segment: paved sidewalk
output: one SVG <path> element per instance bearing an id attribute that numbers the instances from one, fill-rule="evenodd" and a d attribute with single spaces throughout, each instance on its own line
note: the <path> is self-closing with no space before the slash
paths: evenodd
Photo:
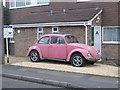
<path id="1" fill-rule="evenodd" d="M 57 71 L 45 70 L 41 69 L 29 68 L 19 66 L 7 65 L 3 65 L 2 68 L 4 77 L 6 74 L 8 77 L 12 77 L 22 79 L 28 80 L 28 81 L 30 80 L 38 82 L 42 82 L 41 81 L 44 83 L 58 85 L 66 87 L 73 87 L 90 88 L 118 88 L 118 78 L 107 77 L 103 77 L 99 76 L 89 75 L 73 73 L 63 72 Z"/>

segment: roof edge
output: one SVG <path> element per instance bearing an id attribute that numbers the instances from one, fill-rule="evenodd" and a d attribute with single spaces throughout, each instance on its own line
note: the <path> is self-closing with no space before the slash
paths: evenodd
<path id="1" fill-rule="evenodd" d="M 76 26 L 87 25 L 91 25 L 91 22 L 89 21 L 81 21 L 77 22 L 60 22 L 46 23 L 41 23 L 27 24 L 12 24 L 13 28 L 21 28 L 34 27 L 42 27 L 55 26 Z"/>
<path id="2" fill-rule="evenodd" d="M 103 12 L 103 9 L 102 9 L 90 20 L 89 21 L 91 22 L 99 15 Z"/>

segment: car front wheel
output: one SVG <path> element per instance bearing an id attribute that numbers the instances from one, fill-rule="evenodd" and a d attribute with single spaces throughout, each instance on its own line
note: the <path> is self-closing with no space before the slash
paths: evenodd
<path id="1" fill-rule="evenodd" d="M 30 54 L 30 59 L 32 62 L 36 62 L 40 61 L 40 57 L 38 52 L 34 50 L 34 52 L 33 50 Z"/>
<path id="2" fill-rule="evenodd" d="M 81 67 L 85 65 L 85 60 L 83 56 L 81 54 L 77 53 L 75 54 L 73 54 L 71 58 L 71 64 L 76 67 Z"/>

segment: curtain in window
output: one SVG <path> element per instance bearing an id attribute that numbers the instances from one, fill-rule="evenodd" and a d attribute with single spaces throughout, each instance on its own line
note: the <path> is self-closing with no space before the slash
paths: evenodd
<path id="1" fill-rule="evenodd" d="M 116 42 L 120 41 L 120 28 L 116 27 L 105 27 L 104 30 L 103 34 L 104 36 L 104 41 L 111 42 Z"/>

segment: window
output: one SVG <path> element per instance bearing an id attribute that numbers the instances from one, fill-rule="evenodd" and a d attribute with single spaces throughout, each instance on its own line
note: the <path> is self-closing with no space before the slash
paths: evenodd
<path id="1" fill-rule="evenodd" d="M 48 5 L 49 4 L 49 0 L 10 0 L 10 9 L 17 8 L 28 7 L 42 5 Z"/>
<path id="2" fill-rule="evenodd" d="M 75 37 L 71 35 L 67 35 L 69 36 L 65 36 L 65 38 L 68 44 L 69 43 L 79 43 L 76 37 Z"/>
<path id="3" fill-rule="evenodd" d="M 17 0 L 16 3 L 16 7 L 25 6 L 25 0 Z"/>
<path id="4" fill-rule="evenodd" d="M 31 5 L 31 0 L 26 0 L 26 5 Z"/>
<path id="5" fill-rule="evenodd" d="M 120 42 L 120 27 L 104 27 L 103 30 L 103 43 L 116 43 Z"/>
<path id="6" fill-rule="evenodd" d="M 15 7 L 16 5 L 16 4 L 15 0 L 11 0 L 10 5 L 10 7 Z"/>
<path id="7" fill-rule="evenodd" d="M 49 0 L 37 0 L 37 4 L 40 4 L 49 3 Z"/>
<path id="8" fill-rule="evenodd" d="M 53 27 L 52 29 L 52 33 L 55 34 L 59 33 L 58 28 L 59 27 Z"/>
<path id="9" fill-rule="evenodd" d="M 10 43 L 15 43 L 14 38 L 10 38 L 9 44 Z"/>
<path id="10" fill-rule="evenodd" d="M 51 37 L 51 44 L 65 44 L 64 39 L 61 37 Z"/>
<path id="11" fill-rule="evenodd" d="M 37 42 L 40 44 L 49 44 L 49 42 L 50 38 L 48 37 L 44 37 L 42 38 Z"/>
<path id="12" fill-rule="evenodd" d="M 39 39 L 43 34 L 43 28 L 37 28 L 37 39 Z"/>

